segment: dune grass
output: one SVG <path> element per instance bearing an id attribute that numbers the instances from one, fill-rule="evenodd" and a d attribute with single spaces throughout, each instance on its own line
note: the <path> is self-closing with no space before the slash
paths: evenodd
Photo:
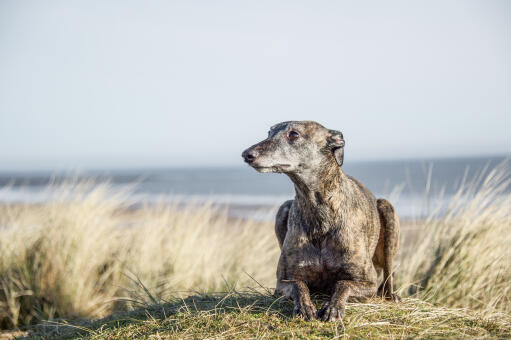
<path id="1" fill-rule="evenodd" d="M 206 292 L 224 291 L 231 286 L 256 288 L 265 292 L 261 287 L 273 287 L 279 251 L 271 223 L 233 219 L 212 206 L 147 205 L 135 208 L 129 204 L 127 192 L 113 192 L 109 184 L 68 183 L 51 189 L 56 194 L 51 202 L 39 205 L 5 205 L 0 208 L 0 328 L 11 329 L 48 320 L 73 320 L 102 318 L 114 312 L 135 310 L 143 304 L 160 306 L 148 310 L 158 309 L 162 306 L 183 306 L 173 300 L 178 296 L 204 296 Z M 434 338 L 446 323 L 453 333 L 457 327 L 477 337 L 507 332 L 511 307 L 511 196 L 506 190 L 509 184 L 509 170 L 502 166 L 486 173 L 477 182 L 466 183 L 442 213 L 416 222 L 417 235 L 406 244 L 402 244 L 395 275 L 400 294 L 420 299 L 410 299 L 399 305 L 376 302 L 368 305 L 354 304 L 343 326 L 313 323 L 320 334 L 333 335 L 340 331 L 358 338 L 362 333 L 346 333 L 361 320 L 391 338 L 401 334 L 412 337 L 422 331 Z M 256 309 L 237 319 L 229 308 L 218 314 L 207 306 L 184 318 L 190 311 L 175 312 L 172 318 L 153 316 L 128 327 L 148 326 L 147 334 L 158 330 L 160 321 L 178 333 L 165 333 L 170 336 L 185 337 L 184 328 L 192 332 L 202 323 L 212 326 L 211 335 L 221 329 L 230 329 L 229 322 L 246 322 L 248 328 L 267 322 L 285 328 L 289 335 L 316 336 L 301 327 L 303 321 L 279 318 L 280 313 L 287 314 L 278 308 L 272 313 L 262 314 Z M 241 336 L 253 337 L 265 334 L 263 329 L 251 330 L 233 326 Z M 238 301 L 254 301 L 254 296 L 238 295 Z M 125 332 L 112 326 L 107 332 Z M 471 308 L 473 312 L 447 308 Z M 265 298 L 263 306 L 274 305 Z"/>
<path id="2" fill-rule="evenodd" d="M 52 203 L 37 206 L 19 205 L 2 207 L 0 218 L 0 328 L 11 328 L 57 317 L 100 317 L 119 309 L 129 309 L 138 301 L 157 302 L 169 295 L 183 290 L 206 291 L 218 291 L 235 282 L 244 285 L 254 284 L 251 275 L 269 286 L 273 281 L 278 248 L 273 236 L 273 227 L 268 223 L 234 220 L 208 206 L 180 208 L 176 206 L 153 205 L 130 210 L 124 193 L 112 193 L 108 185 L 94 185 L 81 183 L 59 187 L 60 193 Z"/>
<path id="3" fill-rule="evenodd" d="M 361 338 L 373 339 L 432 338 L 494 338 L 511 336 L 511 319 L 505 315 L 495 315 L 491 318 L 467 310 L 437 307 L 418 299 L 406 299 L 399 303 L 385 302 L 377 297 L 361 303 L 348 303 L 345 318 L 342 323 L 325 323 L 317 320 L 308 322 L 298 318 L 292 318 L 292 303 L 288 300 L 256 292 L 238 292 L 232 289 L 229 293 L 192 295 L 182 299 L 174 299 L 168 303 L 150 306 L 130 312 L 119 313 L 100 320 L 69 323 L 50 322 L 39 325 L 23 335 L 35 339 L 57 338 L 64 339 L 125 339 L 129 338 L 146 339 L 162 338 L 185 339 L 209 338 L 213 339 L 279 339 L 300 338 L 304 339 Z M 323 300 L 314 298 L 318 303 Z"/>
<path id="4" fill-rule="evenodd" d="M 461 185 L 457 193 L 449 203 L 442 215 L 433 212 L 428 219 L 420 223 L 414 243 L 404 246 L 400 256 L 401 260 L 396 275 L 404 292 L 434 303 L 455 307 L 466 307 L 487 312 L 500 311 L 511 313 L 511 195 L 508 190 L 511 182 L 506 162 L 467 183 Z"/>

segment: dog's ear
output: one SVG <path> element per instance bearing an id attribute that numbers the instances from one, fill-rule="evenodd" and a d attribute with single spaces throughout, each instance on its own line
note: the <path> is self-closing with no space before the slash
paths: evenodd
<path id="1" fill-rule="evenodd" d="M 339 131 L 333 130 L 329 130 L 328 145 L 336 161 L 339 166 L 342 166 L 343 162 L 344 154 L 344 148 L 345 142 L 343 138 L 343 134 Z"/>

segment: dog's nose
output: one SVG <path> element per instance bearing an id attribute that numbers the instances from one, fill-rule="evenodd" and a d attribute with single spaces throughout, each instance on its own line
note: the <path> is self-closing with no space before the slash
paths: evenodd
<path id="1" fill-rule="evenodd" d="M 245 150 L 242 154 L 244 161 L 250 164 L 251 163 L 255 160 L 256 156 L 255 156 L 253 151 L 251 150 Z"/>

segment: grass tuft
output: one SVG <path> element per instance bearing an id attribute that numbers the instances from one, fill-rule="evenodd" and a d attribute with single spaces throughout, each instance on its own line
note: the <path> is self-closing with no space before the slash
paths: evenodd
<path id="1" fill-rule="evenodd" d="M 7 205 L 0 208 L 0 328 L 13 328 L 55 318 L 90 318 L 106 316 L 116 310 L 128 310 L 139 306 L 140 302 L 156 303 L 177 292 L 193 289 L 199 292 L 218 291 L 234 284 L 249 285 L 254 283 L 250 276 L 255 277 L 263 284 L 270 285 L 274 280 L 278 249 L 271 224 L 231 219 L 225 214 L 207 205 L 201 206 L 154 205 L 131 209 L 125 194 L 113 192 L 107 184 L 77 183 L 56 188 L 61 192 L 52 202 L 41 205 Z"/>
<path id="2" fill-rule="evenodd" d="M 511 196 L 509 192 L 511 180 L 506 162 L 469 183 L 462 184 L 441 215 L 433 213 L 427 220 L 420 222 L 416 230 L 415 241 L 405 245 L 400 257 L 400 267 L 396 274 L 398 281 L 403 289 L 407 289 L 407 293 L 434 303 L 456 307 L 465 307 L 488 312 L 501 311 L 511 313 L 511 237 Z"/>
<path id="3" fill-rule="evenodd" d="M 150 306 L 130 312 L 118 314 L 100 320 L 79 322 L 72 324 L 53 322 L 40 325 L 29 334 L 24 334 L 36 338 L 52 338 L 59 337 L 63 339 L 84 338 L 88 339 L 163 338 L 189 339 L 200 338 L 230 339 L 239 338 L 273 338 L 277 339 L 294 338 L 320 339 L 327 338 L 375 338 L 384 339 L 407 338 L 444 338 L 448 337 L 463 338 L 486 338 L 511 336 L 511 319 L 505 315 L 486 317 L 482 314 L 462 309 L 451 309 L 439 307 L 417 299 L 406 299 L 400 303 L 385 302 L 377 297 L 364 303 L 348 303 L 343 323 L 326 323 L 319 321 L 306 321 L 291 317 L 292 303 L 288 300 L 256 292 L 240 292 L 232 291 L 227 293 L 191 295 L 183 299 L 176 298 L 164 304 Z"/>

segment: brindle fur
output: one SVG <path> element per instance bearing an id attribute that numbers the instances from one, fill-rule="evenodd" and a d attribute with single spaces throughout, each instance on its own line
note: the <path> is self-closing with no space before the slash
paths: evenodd
<path id="1" fill-rule="evenodd" d="M 247 163 L 260 172 L 283 172 L 295 183 L 296 199 L 287 201 L 280 207 L 276 217 L 275 230 L 281 251 L 277 272 L 277 283 L 276 292 L 292 298 L 294 302 L 294 313 L 307 319 L 318 318 L 325 321 L 335 321 L 343 319 L 346 301 L 350 297 L 368 297 L 377 294 L 396 301 L 400 298 L 393 293 L 392 270 L 393 260 L 398 251 L 399 229 L 399 220 L 392 205 L 384 199 L 378 199 L 357 180 L 345 174 L 341 168 L 344 152 L 344 140 L 341 132 L 327 129 L 313 121 L 289 121 L 272 126 L 268 138 L 244 151 L 242 155 Z M 317 313 L 310 297 L 310 291 L 327 294 L 331 297 Z M 377 282 L 382 273 L 383 279 L 378 289 Z"/>

